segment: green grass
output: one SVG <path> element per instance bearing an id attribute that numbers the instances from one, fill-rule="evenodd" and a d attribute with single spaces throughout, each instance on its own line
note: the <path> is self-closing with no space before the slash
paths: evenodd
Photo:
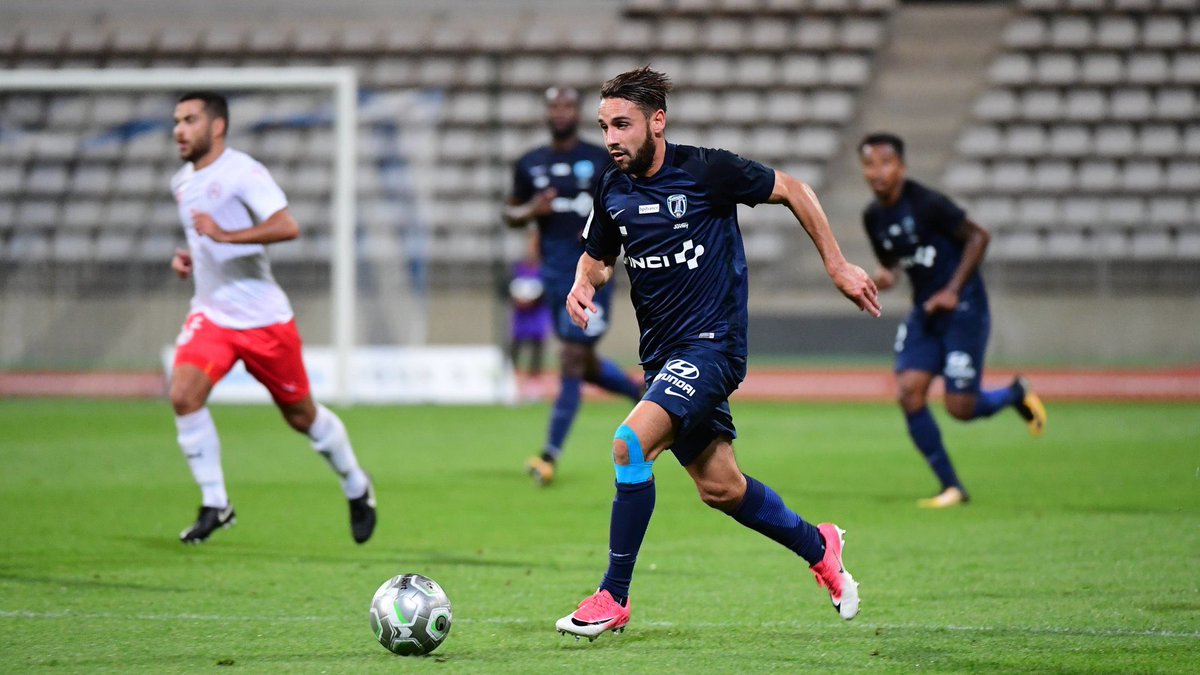
<path id="1" fill-rule="evenodd" d="M 226 476 L 240 523 L 201 547 L 183 547 L 175 539 L 198 505 L 165 402 L 3 401 L 0 407 L 0 672 L 84 671 L 161 672 L 212 670 L 221 665 L 254 672 L 832 672 L 893 671 L 1195 672 L 1200 660 L 1200 412 L 1185 405 L 1053 405 L 1047 436 L 1032 441 L 1012 413 L 970 426 L 941 419 L 946 440 L 975 501 L 964 509 L 919 512 L 913 502 L 935 488 L 891 405 L 735 404 L 742 468 L 775 487 L 798 512 L 813 520 L 835 520 L 848 530 L 846 563 L 862 583 L 863 611 L 853 623 L 841 623 L 800 559 L 700 504 L 686 475 L 668 455 L 657 464 L 658 504 L 634 580 L 634 616 L 626 634 L 577 643 L 552 631 L 553 622 L 594 589 L 605 565 L 612 478 L 608 439 L 624 413 L 617 403 L 585 404 L 556 485 L 534 490 L 519 465 L 541 440 L 545 408 L 358 408 L 342 411 L 362 460 L 378 482 L 381 521 L 374 540 L 359 548 L 349 539 L 344 500 L 320 459 L 266 407 L 213 407 L 224 445 Z M 440 581 L 454 601 L 454 624 L 447 642 L 429 658 L 395 658 L 373 641 L 366 609 L 378 584 L 401 572 L 420 572 Z"/>

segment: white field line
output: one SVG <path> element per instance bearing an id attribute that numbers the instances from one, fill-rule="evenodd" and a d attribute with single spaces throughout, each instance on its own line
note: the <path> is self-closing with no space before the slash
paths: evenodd
<path id="1" fill-rule="evenodd" d="M 1109 637 L 1200 638 L 1200 631 L 1179 631 L 1175 630 L 1069 627 L 991 626 L 981 626 L 858 622 L 850 625 L 870 629 L 929 631 L 938 632 L 989 633 Z M 96 612 L 76 612 L 69 610 L 42 612 L 18 610 L 0 610 L 0 619 L 33 620 L 80 619 L 107 619 L 143 621 L 254 622 L 260 621 L 310 623 L 346 621 L 345 616 L 283 615 L 269 617 L 182 613 L 177 614 Z M 681 623 L 662 621 L 640 621 L 633 624 L 657 628 L 702 629 L 729 629 L 745 626 L 739 622 L 699 622 Z M 486 625 L 526 625 L 545 624 L 549 630 L 554 623 L 549 620 L 510 618 L 471 619 L 459 617 L 454 623 Z M 813 625 L 797 622 L 777 621 L 758 624 L 761 628 L 780 629 L 810 630 Z"/>

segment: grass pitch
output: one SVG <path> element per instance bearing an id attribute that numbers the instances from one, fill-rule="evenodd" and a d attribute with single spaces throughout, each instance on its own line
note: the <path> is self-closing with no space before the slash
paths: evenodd
<path id="1" fill-rule="evenodd" d="M 521 463 L 542 440 L 547 408 L 356 408 L 342 412 L 363 464 L 376 477 L 381 521 L 373 540 L 360 548 L 349 537 L 345 501 L 324 464 L 268 407 L 213 407 L 224 447 L 226 477 L 240 523 L 197 548 L 180 545 L 176 533 L 193 519 L 199 498 L 177 446 L 167 403 L 8 401 L 0 402 L 0 672 L 197 671 L 226 666 L 255 672 L 777 672 L 894 671 L 1195 672 L 1200 664 L 1200 415 L 1194 405 L 1054 405 L 1045 438 L 1031 440 L 1013 412 L 966 426 L 939 414 L 945 439 L 974 500 L 967 507 L 939 512 L 919 511 L 913 503 L 936 489 L 932 477 L 907 439 L 899 412 L 890 405 L 735 404 L 742 468 L 776 488 L 793 508 L 812 521 L 833 520 L 848 530 L 846 564 L 862 583 L 863 613 L 852 623 L 841 622 L 799 558 L 699 503 L 689 480 L 670 455 L 657 462 L 658 504 L 633 581 L 633 620 L 625 634 L 580 642 L 555 634 L 552 623 L 595 589 L 606 563 L 607 521 L 613 491 L 609 440 L 625 409 L 614 403 L 585 403 L 554 486 L 538 491 L 521 472 Z M 448 642 L 428 657 L 401 659 L 374 643 L 366 609 L 377 585 L 403 571 L 425 573 L 445 586 L 455 606 Z"/>

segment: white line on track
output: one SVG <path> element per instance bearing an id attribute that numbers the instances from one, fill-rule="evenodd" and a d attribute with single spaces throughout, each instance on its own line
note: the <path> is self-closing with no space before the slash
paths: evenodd
<path id="1" fill-rule="evenodd" d="M 1185 631 L 1153 629 L 1099 628 L 1077 627 L 981 626 L 859 622 L 849 625 L 870 629 L 978 633 L 996 633 L 1106 637 L 1200 638 L 1200 631 Z M 69 610 L 42 612 L 22 610 L 0 610 L 0 619 L 52 620 L 61 619 L 107 619 L 141 621 L 258 622 L 263 620 L 308 623 L 345 621 L 348 617 L 327 615 L 280 615 L 268 617 L 186 613 L 178 614 L 96 612 L 76 612 Z M 658 628 L 728 629 L 746 625 L 741 623 L 698 622 L 686 623 L 659 621 L 638 621 L 636 625 Z M 506 625 L 528 625 L 545 624 L 549 629 L 553 621 L 516 618 L 471 619 L 459 617 L 455 623 Z M 811 630 L 812 624 L 784 621 L 759 623 L 761 628 L 778 629 Z"/>

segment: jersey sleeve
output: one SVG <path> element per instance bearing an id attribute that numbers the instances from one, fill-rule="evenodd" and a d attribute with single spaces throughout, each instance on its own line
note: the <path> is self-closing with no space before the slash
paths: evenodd
<path id="1" fill-rule="evenodd" d="M 525 168 L 524 162 L 518 161 L 514 167 L 513 178 L 512 196 L 516 202 L 522 204 L 529 201 L 534 196 L 534 188 L 529 171 Z"/>
<path id="2" fill-rule="evenodd" d="M 926 201 L 925 205 L 927 216 L 931 225 L 938 231 L 953 238 L 967 217 L 967 213 L 958 205 L 941 193 L 931 190 L 926 193 Z"/>
<path id="3" fill-rule="evenodd" d="M 239 199 L 253 214 L 257 222 L 264 221 L 272 215 L 288 206 L 288 201 L 283 191 L 274 180 L 266 168 L 261 163 L 255 162 L 247 169 L 245 174 L 239 182 L 237 195 Z"/>
<path id="4" fill-rule="evenodd" d="M 708 168 L 708 183 L 714 197 L 729 203 L 739 203 L 753 206 L 766 202 L 772 194 L 775 183 L 775 170 L 759 162 L 747 159 L 726 150 L 714 150 L 709 153 Z"/>
<path id="5" fill-rule="evenodd" d="M 603 203 L 604 180 L 602 179 L 594 197 L 592 210 L 589 215 L 583 231 L 586 253 L 597 260 L 602 260 L 615 257 L 620 253 L 621 241 L 617 225 L 609 215 Z"/>

